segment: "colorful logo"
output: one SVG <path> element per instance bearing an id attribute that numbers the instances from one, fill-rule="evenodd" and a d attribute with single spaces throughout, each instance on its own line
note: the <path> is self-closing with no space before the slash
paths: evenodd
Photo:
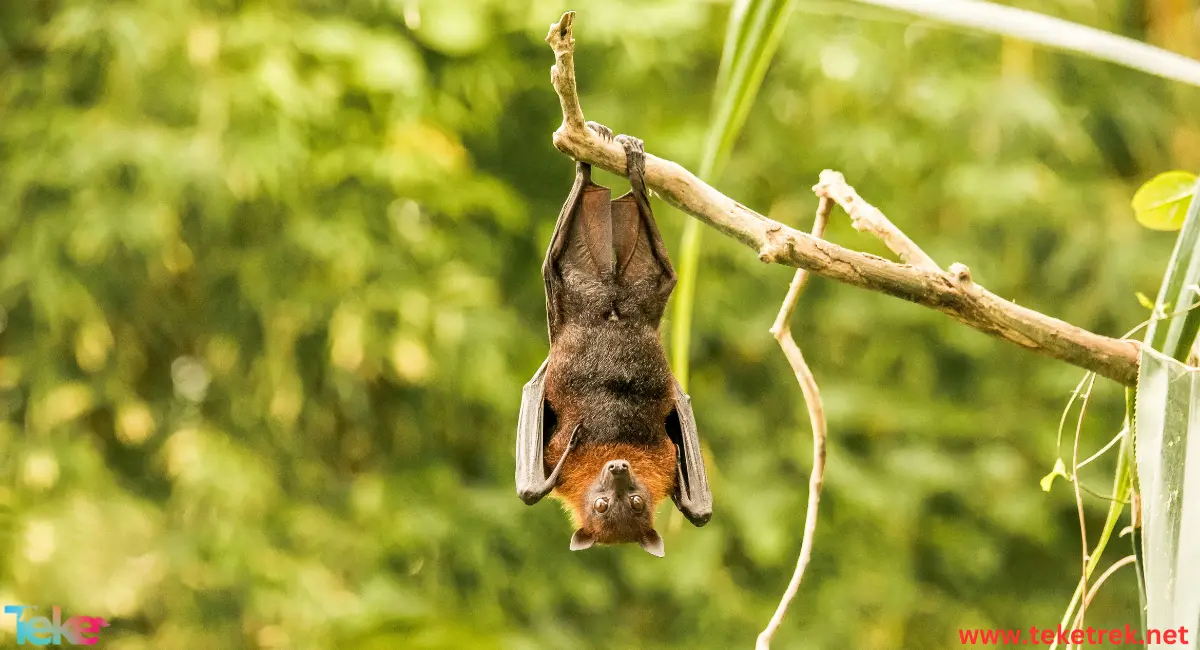
<path id="1" fill-rule="evenodd" d="M 52 606 L 52 617 L 35 616 L 36 606 L 5 605 L 4 614 L 14 614 L 17 619 L 17 645 L 29 644 L 38 646 L 55 645 L 93 645 L 97 643 L 100 628 L 110 625 L 103 617 L 73 616 L 63 623 L 60 606 Z"/>

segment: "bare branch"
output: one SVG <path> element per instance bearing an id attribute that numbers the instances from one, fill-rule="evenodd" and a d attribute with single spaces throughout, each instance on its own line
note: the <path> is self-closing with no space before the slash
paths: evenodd
<path id="1" fill-rule="evenodd" d="M 819 502 L 823 485 L 826 455 L 827 422 L 816 381 L 790 331 L 790 321 L 809 274 L 803 267 L 797 270 L 770 333 L 779 343 L 795 374 L 807 406 L 813 437 L 813 465 L 810 475 L 807 511 L 801 549 L 793 575 L 770 622 L 757 638 L 756 650 L 769 650 L 770 643 L 780 626 L 790 604 L 797 593 L 807 566 L 811 558 L 815 535 Z M 821 238 L 834 205 L 833 199 L 822 197 L 819 202 L 812 232 L 812 237 Z"/>
<path id="2" fill-rule="evenodd" d="M 806 269 L 818 275 L 934 308 L 979 331 L 1100 374 L 1130 387 L 1137 383 L 1139 344 L 1099 335 L 1000 298 L 971 281 L 968 269 L 960 265 L 949 272 L 928 270 L 853 251 L 775 222 L 722 194 L 679 165 L 647 153 L 645 169 L 647 185 L 669 203 L 758 252 L 759 260 Z M 547 39 L 557 55 L 551 78 L 563 108 L 564 121 L 553 137 L 554 146 L 570 156 L 619 175 L 625 175 L 624 151 L 618 144 L 601 140 L 586 129 L 576 90 L 573 61 L 572 13 L 566 13 L 560 23 L 553 24 Z"/>
<path id="3" fill-rule="evenodd" d="M 584 119 L 577 95 L 573 60 L 574 42 L 572 27 L 576 12 L 568 11 L 561 18 L 559 23 L 553 24 L 545 40 L 555 53 L 556 63 L 551 69 L 551 80 L 559 95 L 565 121 L 558 131 L 568 131 L 590 136 L 592 132 L 586 128 Z"/>
<path id="4" fill-rule="evenodd" d="M 905 262 L 916 267 L 932 271 L 940 271 L 938 264 L 887 218 L 879 209 L 862 199 L 852 187 L 848 185 L 843 175 L 839 172 L 831 170 L 823 170 L 820 175 L 818 184 L 812 188 L 817 197 L 826 197 L 833 200 L 848 213 L 856 230 L 869 233 L 879 239 Z"/>
<path id="5" fill-rule="evenodd" d="M 798 302 L 799 296 L 807 281 L 808 273 L 806 269 L 800 267 L 794 276 L 787 294 L 775 321 L 769 331 L 778 341 L 782 337 L 790 335 L 790 321 Z M 817 239 L 822 237 L 833 209 L 834 202 L 827 198 L 820 198 L 811 234 Z"/>

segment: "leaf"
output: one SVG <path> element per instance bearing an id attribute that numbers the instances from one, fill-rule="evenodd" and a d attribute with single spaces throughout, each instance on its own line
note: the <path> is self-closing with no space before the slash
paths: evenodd
<path id="1" fill-rule="evenodd" d="M 1066 474 L 1065 465 L 1062 459 L 1057 458 L 1054 467 L 1051 472 L 1040 480 L 1041 489 L 1045 492 L 1050 492 L 1055 478 L 1060 476 L 1066 479 L 1070 477 Z"/>
<path id="2" fill-rule="evenodd" d="M 1174 359 L 1143 346 L 1135 409 L 1136 458 L 1142 505 L 1142 528 L 1147 604 L 1147 626 L 1151 629 L 1168 629 L 1184 627 L 1194 631 L 1200 616 L 1200 546 L 1200 370 L 1182 364 Z M 1189 648 L 1196 648 L 1196 636 L 1192 634 Z"/>
<path id="3" fill-rule="evenodd" d="M 776 51 L 795 0 L 738 0 L 731 10 L 722 56 L 714 91 L 714 111 L 709 127 L 698 175 L 708 182 L 722 168 L 757 96 L 767 69 Z M 680 259 L 672 322 L 672 368 L 684 391 L 688 386 L 690 336 L 702 235 L 699 222 L 690 218 L 685 224 L 680 249 Z"/>
<path id="4" fill-rule="evenodd" d="M 1135 294 L 1138 301 L 1140 305 L 1149 310 L 1153 311 L 1154 307 L 1154 302 L 1147 296 L 1143 293 L 1139 291 Z"/>
<path id="5" fill-rule="evenodd" d="M 714 96 L 715 113 L 710 124 L 700 169 L 701 178 L 708 178 L 722 168 L 757 96 L 767 69 L 776 51 L 795 0 L 740 0 L 732 10 Z"/>
<path id="6" fill-rule="evenodd" d="M 1020 39 L 1118 64 L 1164 78 L 1200 87 L 1200 62 L 1129 38 L 1039 13 L 977 0 L 858 0 L 865 4 L 886 7 L 938 20 L 954 25 Z"/>
<path id="7" fill-rule="evenodd" d="M 1158 175 L 1141 186 L 1134 195 L 1131 204 L 1138 222 L 1150 229 L 1164 231 L 1175 231 L 1181 229 L 1188 206 L 1195 192 L 1196 175 L 1183 171 L 1170 171 Z"/>
<path id="8" fill-rule="evenodd" d="M 1181 362 L 1186 358 L 1200 328 L 1200 309 L 1191 308 L 1197 301 L 1196 285 L 1200 282 L 1200 202 L 1197 198 L 1196 188 L 1200 186 L 1199 180 L 1193 187 L 1193 195 L 1158 295 L 1156 314 L 1170 314 L 1168 318 L 1153 320 L 1147 330 L 1145 341 L 1152 348 Z"/>

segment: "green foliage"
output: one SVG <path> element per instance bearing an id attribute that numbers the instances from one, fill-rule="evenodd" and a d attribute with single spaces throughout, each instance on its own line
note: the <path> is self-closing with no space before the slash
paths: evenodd
<path id="1" fill-rule="evenodd" d="M 1194 273 L 1188 268 L 1194 259 L 1196 225 L 1200 219 L 1200 201 L 1194 200 L 1196 176 L 1185 172 L 1162 173 L 1138 189 L 1132 202 L 1138 221 L 1155 230 L 1182 230 L 1155 304 L 1141 292 L 1135 293 L 1140 304 L 1152 311 L 1145 340 L 1146 346 L 1160 345 L 1181 358 L 1190 352 L 1198 325 L 1190 301 L 1197 285 L 1182 282 Z M 1147 593 L 1157 594 L 1150 600 L 1157 612 L 1151 617 L 1159 622 L 1176 621 L 1175 610 L 1185 611 L 1192 597 L 1183 590 L 1174 590 L 1180 567 L 1176 565 L 1180 548 L 1191 548 L 1194 534 L 1181 525 L 1186 472 L 1175 464 L 1187 456 L 1170 452 L 1171 458 L 1141 458 L 1137 483 L 1149 485 L 1151 494 L 1141 494 L 1141 499 L 1171 495 L 1164 502 L 1136 513 L 1132 526 L 1140 604 L 1141 630 L 1160 626 L 1148 624 Z M 1084 571 L 1090 580 L 1117 525 L 1134 483 L 1132 447 L 1141 450 L 1130 423 L 1135 421 L 1135 405 L 1145 413 L 1149 424 L 1138 423 L 1137 430 L 1147 429 L 1147 445 L 1154 455 L 1168 439 L 1173 447 L 1186 438 L 1186 424 L 1179 430 L 1164 431 L 1161 422 L 1171 422 L 1174 429 L 1187 421 L 1193 400 L 1178 396 L 1169 400 L 1164 395 L 1167 374 L 1184 375 L 1167 367 L 1159 359 L 1146 360 L 1151 347 L 1144 347 L 1137 392 L 1127 388 L 1125 427 L 1117 437 L 1121 442 L 1109 511 L 1094 550 L 1089 551 Z M 1147 583 L 1141 534 L 1155 539 L 1148 547 L 1157 557 L 1153 583 Z M 1070 628 L 1086 584 L 1084 579 L 1076 589 L 1060 625 Z M 1056 474 L 1069 478 L 1060 458 L 1053 472 L 1042 479 L 1042 489 L 1048 491 Z M 1176 322 L 1175 330 L 1163 340 L 1159 322 Z M 1086 376 L 1067 405 L 1067 412 L 1084 384 L 1089 380 Z M 1190 202 L 1193 207 L 1177 217 L 1172 214 Z M 1172 305 L 1190 304 L 1170 312 Z M 1062 424 L 1060 420 L 1059 437 L 1061 447 Z M 1177 220 L 1174 227 L 1161 227 Z M 1147 405 L 1141 406 L 1143 393 Z M 1182 566 L 1192 561 L 1184 558 Z"/>
<path id="2" fill-rule="evenodd" d="M 1044 476 L 1039 483 L 1043 491 L 1050 492 L 1057 477 L 1070 478 L 1066 471 L 1065 464 L 1061 458 L 1057 458 L 1051 472 Z"/>
<path id="3" fill-rule="evenodd" d="M 1200 300 L 1200 190 L 1200 181 L 1193 177 L 1189 205 L 1157 297 L 1155 311 L 1160 317 L 1152 321 L 1147 330 L 1145 341 L 1150 347 L 1181 362 L 1188 357 L 1200 329 L 1200 311 L 1194 308 Z"/>
<path id="4" fill-rule="evenodd" d="M 701 177 L 712 184 L 726 163 L 734 144 L 757 97 L 768 67 L 775 54 L 794 5 L 794 0 L 736 0 L 733 5 L 728 21 L 722 55 L 713 93 L 713 114 L 710 121 L 698 172 Z M 679 280 L 673 308 L 674 321 L 672 332 L 673 369 L 683 387 L 687 389 L 690 363 L 692 320 L 702 241 L 702 231 L 699 222 L 690 219 L 685 225 L 680 247 Z"/>
<path id="5" fill-rule="evenodd" d="M 1200 262 L 1197 253 L 1200 235 L 1200 180 L 1184 172 L 1170 172 L 1160 175 L 1139 189 L 1139 194 L 1169 195 L 1172 174 L 1176 185 L 1188 180 L 1194 183 L 1183 198 L 1189 204 L 1153 310 L 1153 316 L 1145 336 L 1135 402 L 1131 405 L 1127 394 L 1127 420 L 1135 407 L 1137 479 L 1145 507 L 1139 523 L 1143 535 L 1134 537 L 1143 630 L 1167 621 L 1191 621 L 1197 617 L 1188 613 L 1200 600 L 1194 588 L 1175 584 L 1195 562 L 1190 549 L 1200 548 L 1200 524 L 1182 517 L 1183 502 L 1195 503 L 1200 497 L 1195 476 L 1200 476 L 1200 454 L 1185 445 L 1191 414 L 1200 403 L 1200 394 L 1181 392 L 1193 374 L 1178 363 L 1192 355 L 1200 325 L 1200 315 L 1195 308 L 1200 291 Z"/>
<path id="6" fill-rule="evenodd" d="M 1200 371 L 1151 349 L 1143 348 L 1136 400 L 1136 450 L 1142 509 L 1142 534 L 1144 542 L 1144 570 L 1147 599 L 1147 624 L 1150 629 L 1193 628 L 1200 617 L 1200 588 L 1192 578 L 1200 567 L 1200 517 L 1196 517 L 1195 506 L 1200 500 L 1200 432 L 1195 416 L 1200 406 Z M 1194 635 L 1186 647 L 1195 648 L 1197 644 Z"/>
<path id="7" fill-rule="evenodd" d="M 1103 30 L 1036 12 L 984 0 L 961 0 L 951 3 L 935 0 L 856 0 L 862 3 L 897 9 L 948 23 L 960 29 L 976 29 L 1022 40 L 1104 61 L 1108 61 L 1200 88 L 1200 62 L 1171 51 L 1153 47 L 1139 41 Z M 1156 18 L 1167 11 L 1147 9 L 1147 13 Z"/>
<path id="8" fill-rule="evenodd" d="M 0 559 L 0 599 L 114 619 L 101 643 L 116 650 L 222 648 L 721 648 L 748 644 L 770 615 L 799 551 L 809 460 L 804 407 L 768 329 L 791 276 L 723 238 L 709 238 L 695 312 L 690 390 L 712 462 L 715 520 L 697 530 L 661 511 L 666 559 L 619 547 L 570 554 L 568 521 L 550 504 L 527 509 L 513 494 L 513 442 L 520 388 L 547 353 L 540 260 L 574 170 L 549 141 L 562 116 L 547 80 L 546 28 L 567 6 L 518 0 L 65 2 L 0 2 Z M 1187 164 L 1197 98 L 1127 70 L 919 24 L 844 15 L 842 3 L 799 1 L 719 186 L 732 197 L 788 224 L 808 223 L 815 202 L 809 189 L 823 167 L 837 168 L 941 262 L 963 261 L 991 291 L 1098 332 L 1118 335 L 1145 315 L 1129 296 L 1155 289 L 1171 241 L 1134 223 L 1126 209 L 1137 179 Z M 820 382 L 830 421 L 830 462 L 815 558 L 776 647 L 946 648 L 958 627 L 1052 625 L 1077 578 L 1078 526 L 1072 505 L 1036 485 L 1055 449 L 1053 430 L 1075 371 L 1000 343 L 917 306 L 814 279 L 792 327 Z M 701 159 L 709 117 L 728 5 L 672 0 L 576 6 L 578 76 L 586 117 L 644 138 L 650 151 L 681 162 Z M 1056 15 L 1139 37 L 1136 2 L 1054 4 Z M 1137 597 L 1118 575 L 1088 612 L 1096 625 L 1131 623 Z M 1088 416 L 1109 424 L 1121 420 L 1120 392 L 1099 382 Z M 840 219 L 826 236 L 854 248 L 887 253 Z M 665 240 L 678 241 L 685 219 L 660 209 Z M 1089 454 L 1113 430 L 1084 428 Z M 1088 498 L 1088 517 L 1101 522 L 1109 504 Z M 1107 477 L 1112 467 L 1098 461 L 1083 480 Z M 0 618 L 0 646 L 9 643 L 12 617 Z"/>
<path id="9" fill-rule="evenodd" d="M 1196 175 L 1186 171 L 1172 171 L 1160 174 L 1143 184 L 1134 195 L 1131 204 L 1138 222 L 1150 229 L 1166 231 L 1178 231 L 1183 225 L 1188 207 L 1195 192 Z"/>

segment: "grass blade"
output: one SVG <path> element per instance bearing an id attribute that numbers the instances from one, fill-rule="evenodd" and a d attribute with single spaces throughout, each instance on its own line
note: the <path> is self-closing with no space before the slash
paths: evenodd
<path id="1" fill-rule="evenodd" d="M 858 0 L 857 2 L 899 10 L 959 26 L 1016 38 L 1118 64 L 1164 78 L 1200 87 L 1200 61 L 1115 34 L 1026 10 L 975 0 Z"/>
<path id="2" fill-rule="evenodd" d="M 713 115 L 706 138 L 698 176 L 710 182 L 723 166 L 756 98 L 763 79 L 776 50 L 794 4 L 794 0 L 738 0 L 732 8 L 714 93 Z M 689 219 L 685 223 L 680 249 L 678 279 L 673 307 L 671 352 L 673 371 L 685 391 L 688 386 L 690 341 L 696 284 L 702 240 L 702 231 L 699 222 Z"/>
<path id="3" fill-rule="evenodd" d="M 1184 222 L 1177 239 L 1156 303 L 1156 314 L 1177 314 L 1171 317 L 1153 320 L 1147 331 L 1145 341 L 1154 349 L 1178 361 L 1185 360 L 1200 328 L 1200 309 L 1186 309 L 1197 300 L 1197 286 L 1200 281 L 1200 193 L 1200 180 L 1198 180 Z"/>
<path id="4" fill-rule="evenodd" d="M 1200 574 L 1200 370 L 1185 365 L 1168 356 L 1143 346 L 1135 410 L 1136 457 L 1142 505 L 1143 566 L 1146 587 L 1148 628 L 1164 630 L 1183 627 L 1195 631 L 1200 620 L 1200 584 L 1194 578 Z M 1196 634 L 1191 634 L 1185 647 L 1196 649 Z"/>

